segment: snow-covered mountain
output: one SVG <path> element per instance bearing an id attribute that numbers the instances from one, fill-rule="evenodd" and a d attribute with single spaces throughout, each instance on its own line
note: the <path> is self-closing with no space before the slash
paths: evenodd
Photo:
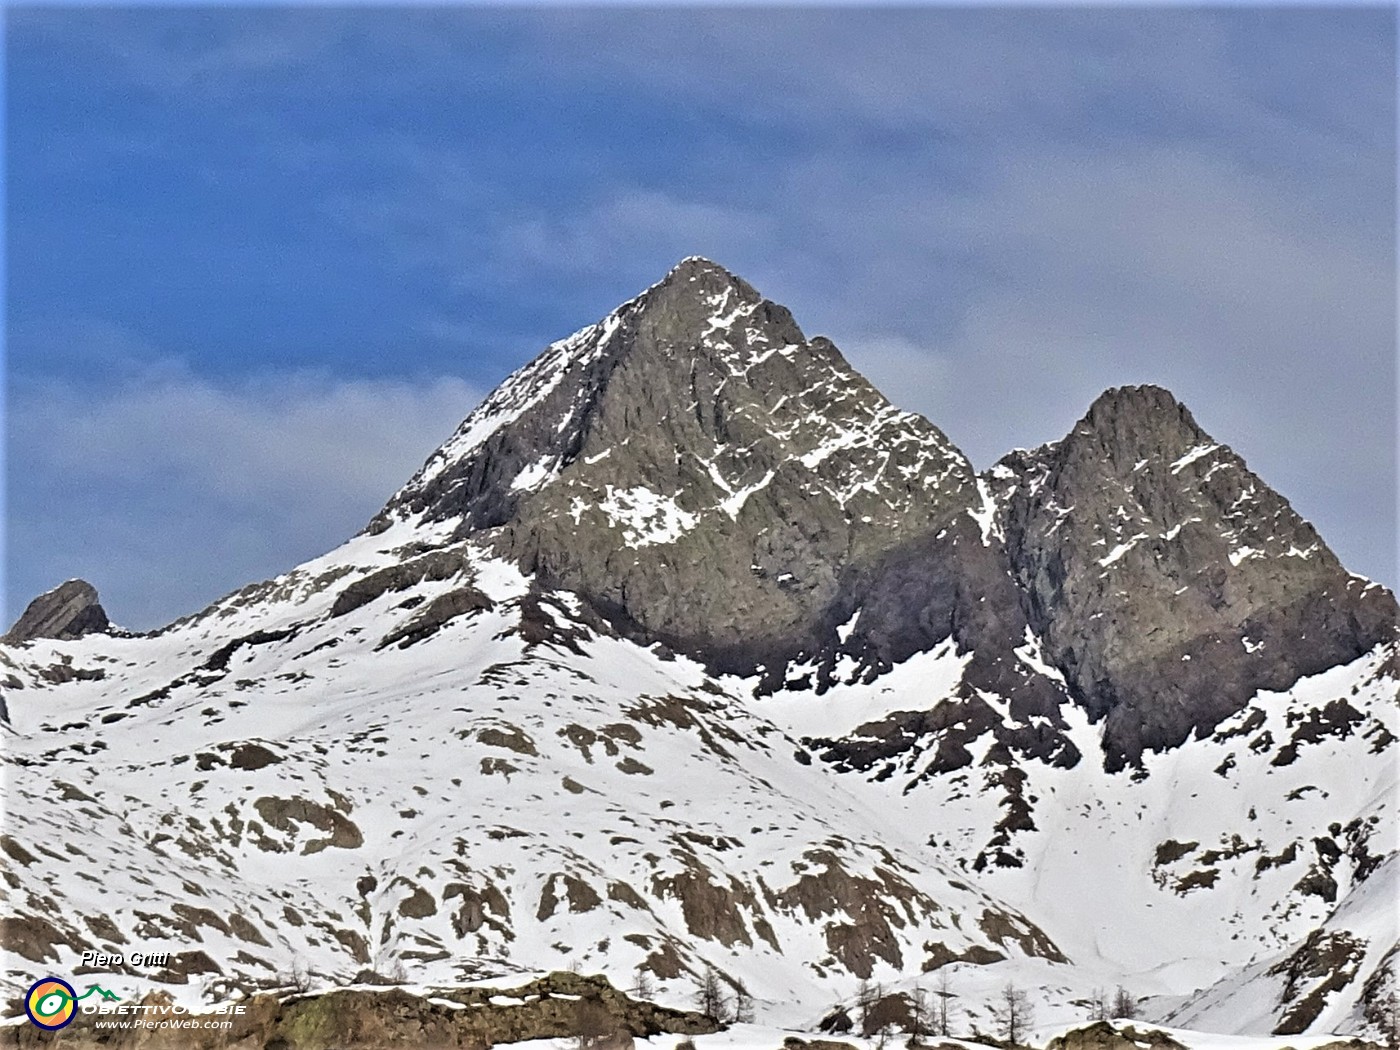
<path id="1" fill-rule="evenodd" d="M 170 952 L 159 973 L 131 967 L 102 975 L 118 991 L 162 984 L 189 1002 L 311 974 L 318 985 L 391 978 L 446 988 L 489 976 L 579 967 L 628 985 L 640 968 L 682 1000 L 708 967 L 751 992 L 764 1020 L 810 1026 L 866 979 L 906 988 L 950 973 L 970 1019 L 1007 980 L 1035 989 L 1043 1022 L 1079 1017 L 1093 990 L 1122 984 L 1173 1025 L 1229 1032 L 1360 1032 L 1396 949 L 1397 647 L 1394 596 L 1344 570 L 1314 530 L 1161 388 L 1109 390 L 1062 442 L 1008 456 L 983 475 L 926 419 L 896 410 L 821 337 L 807 339 L 787 311 L 713 263 L 689 258 L 644 294 L 546 351 L 491 394 L 359 535 L 334 551 L 146 636 L 112 629 L 91 588 L 72 582 L 38 600 L 0 645 L 7 773 L 2 856 L 6 995 L 49 973 L 74 974 L 83 950 Z"/>

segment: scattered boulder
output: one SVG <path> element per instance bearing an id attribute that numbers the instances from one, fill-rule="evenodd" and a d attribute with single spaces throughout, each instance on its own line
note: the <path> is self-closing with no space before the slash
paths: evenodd
<path id="1" fill-rule="evenodd" d="M 853 1044 L 842 1041 L 819 1039 L 807 1040 L 794 1036 L 787 1036 L 783 1043 L 784 1050 L 857 1050 Z"/>
<path id="2" fill-rule="evenodd" d="M 824 1033 L 835 1034 L 842 1034 L 850 1032 L 854 1026 L 854 1022 L 847 1010 L 843 1008 L 838 1008 L 821 1020 L 818 1025 L 818 1030 Z"/>
<path id="3" fill-rule="evenodd" d="M 861 1034 L 871 1037 L 883 1030 L 910 1031 L 914 1024 L 913 1004 L 908 995 L 898 992 L 876 998 L 868 1007 L 861 1028 Z"/>
<path id="4" fill-rule="evenodd" d="M 1167 1033 L 1156 1029 L 1140 1030 L 1129 1026 L 1120 1030 L 1107 1021 L 1099 1021 L 1080 1028 L 1072 1029 L 1050 1040 L 1045 1050 L 1142 1050 L 1143 1046 L 1149 1046 L 1154 1050 L 1187 1050 L 1184 1046 Z"/>

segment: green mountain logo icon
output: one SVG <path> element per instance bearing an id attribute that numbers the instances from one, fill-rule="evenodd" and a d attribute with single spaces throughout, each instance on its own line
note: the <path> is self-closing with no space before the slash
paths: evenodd
<path id="1" fill-rule="evenodd" d="M 82 995 L 76 996 L 76 1000 L 83 1000 L 96 993 L 103 1001 L 119 1001 L 121 997 L 108 990 L 103 988 L 99 985 L 93 983 Z"/>

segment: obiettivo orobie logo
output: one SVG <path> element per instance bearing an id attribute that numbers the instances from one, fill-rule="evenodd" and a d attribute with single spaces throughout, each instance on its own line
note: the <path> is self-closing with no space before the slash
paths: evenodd
<path id="1" fill-rule="evenodd" d="M 30 988 L 25 1001 L 25 1008 L 29 1019 L 34 1025 L 49 1030 L 61 1029 L 71 1023 L 76 1013 L 76 993 L 70 984 L 56 977 L 47 977 L 38 981 Z"/>
<path id="2" fill-rule="evenodd" d="M 119 999 L 115 994 L 97 985 L 92 985 L 81 996 L 77 995 L 72 986 L 64 980 L 50 976 L 41 979 L 31 986 L 25 998 L 25 1009 L 31 1023 L 46 1030 L 57 1030 L 65 1027 L 72 1022 L 78 1011 L 77 1002 L 95 994 L 104 1001 L 115 1001 Z"/>

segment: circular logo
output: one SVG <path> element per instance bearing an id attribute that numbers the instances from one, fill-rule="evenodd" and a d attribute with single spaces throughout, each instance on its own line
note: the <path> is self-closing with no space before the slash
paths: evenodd
<path id="1" fill-rule="evenodd" d="M 71 1023 L 76 1013 L 75 992 L 71 985 L 59 978 L 47 977 L 38 981 L 29 989 L 25 1001 L 26 1014 L 33 1024 L 46 1030 L 58 1030 Z"/>

